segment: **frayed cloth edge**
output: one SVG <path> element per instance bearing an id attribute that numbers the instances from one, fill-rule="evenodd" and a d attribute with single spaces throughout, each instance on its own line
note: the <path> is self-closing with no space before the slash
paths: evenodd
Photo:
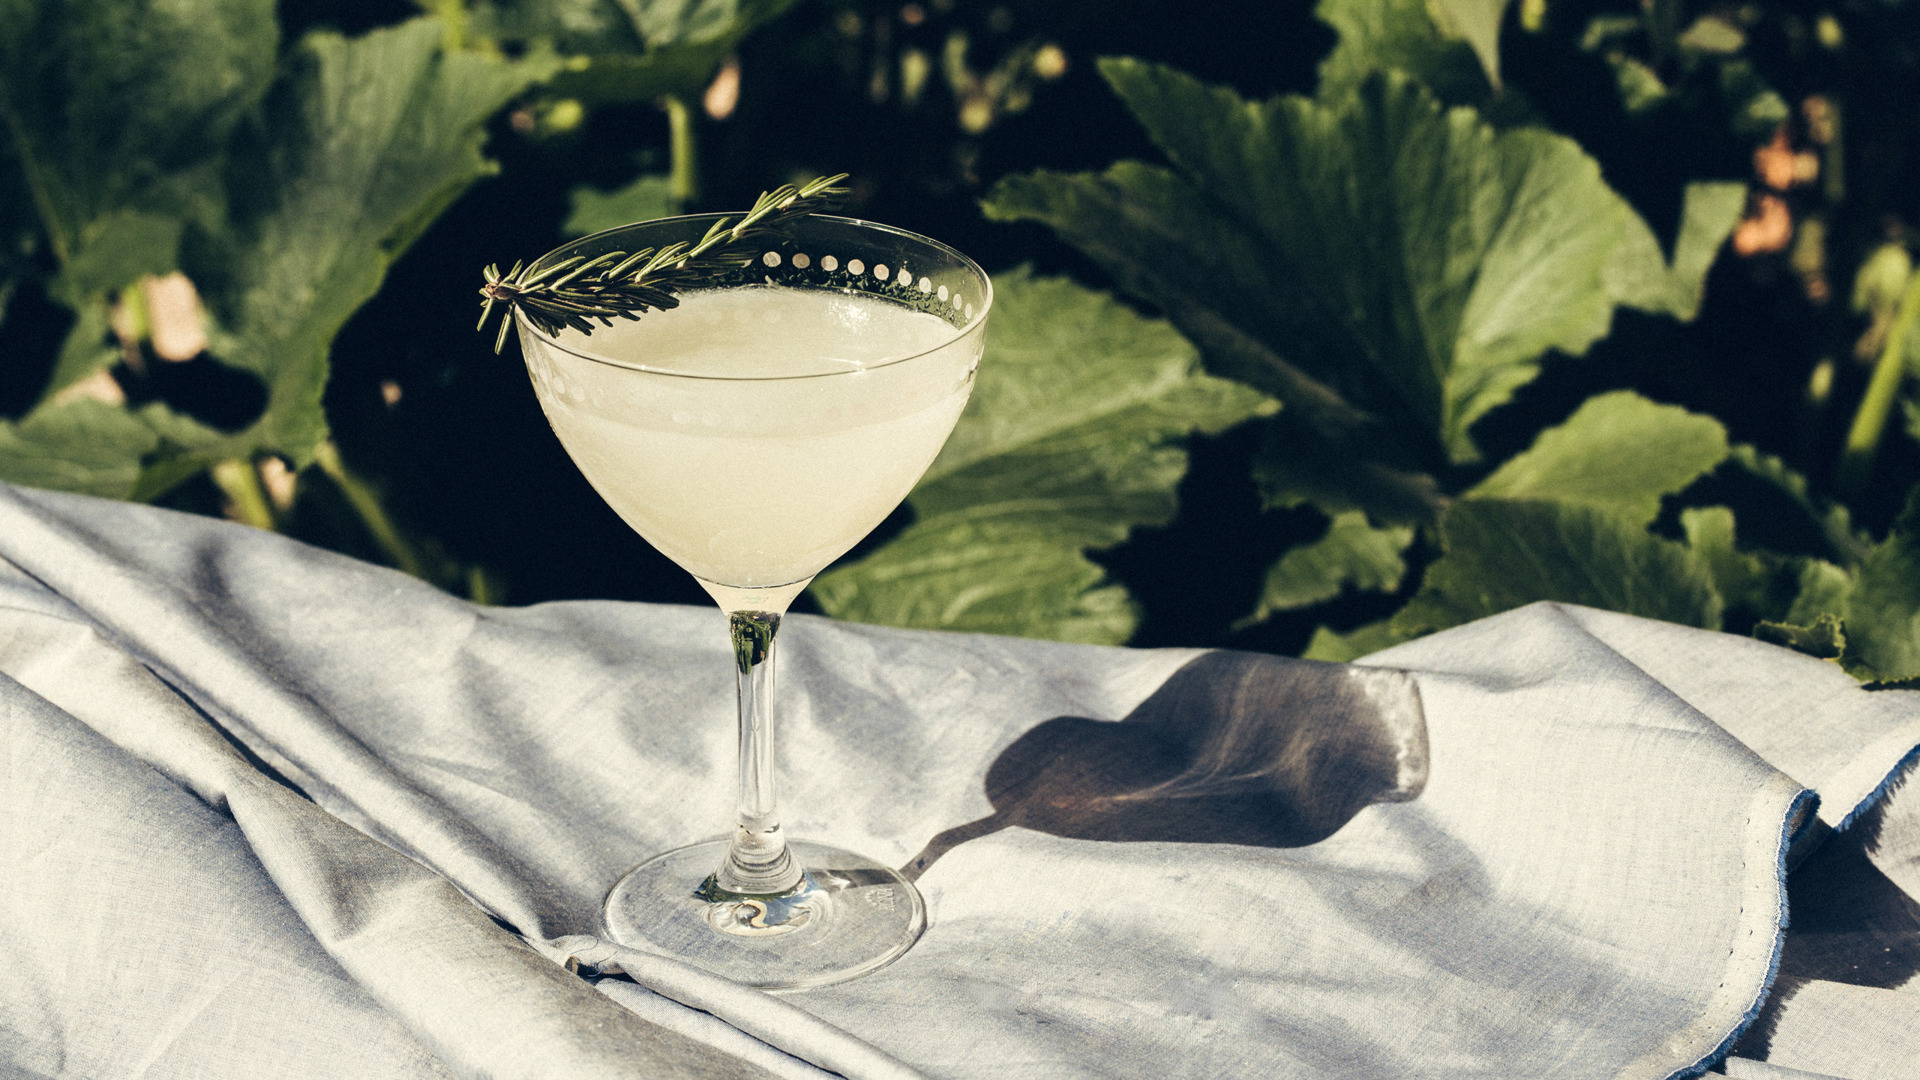
<path id="1" fill-rule="evenodd" d="M 1782 825 L 1776 865 L 1777 880 L 1779 885 L 1777 924 L 1767 972 L 1759 991 L 1734 1028 L 1713 1051 L 1693 1064 L 1670 1073 L 1667 1080 L 1688 1080 L 1701 1075 L 1725 1058 L 1758 1018 L 1777 980 L 1790 916 L 1787 889 L 1787 854 L 1799 834 L 1816 820 L 1819 796 L 1811 790 L 1802 790 L 1789 805 Z"/>

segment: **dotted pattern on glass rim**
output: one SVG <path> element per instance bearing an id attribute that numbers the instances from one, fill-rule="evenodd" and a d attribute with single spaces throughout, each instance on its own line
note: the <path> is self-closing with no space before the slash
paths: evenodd
<path id="1" fill-rule="evenodd" d="M 877 289 L 870 285 L 864 289 L 907 302 L 916 309 L 947 317 L 957 325 L 972 320 L 975 308 L 960 292 L 943 284 L 937 286 L 930 275 L 917 275 L 907 267 L 892 268 L 884 263 L 871 266 L 872 278 L 885 284 Z M 806 276 L 827 287 L 859 289 L 858 280 L 868 276 L 869 267 L 862 259 L 855 258 L 844 261 L 845 274 L 841 274 L 842 260 L 834 255 L 813 256 L 803 251 L 784 256 L 778 251 L 766 250 L 757 261 L 766 268 L 778 268 L 785 264 L 796 270 L 817 270 Z M 777 283 L 774 277 L 766 276 L 761 279 L 770 284 Z M 747 275 L 758 274 L 758 269 L 747 268 Z"/>

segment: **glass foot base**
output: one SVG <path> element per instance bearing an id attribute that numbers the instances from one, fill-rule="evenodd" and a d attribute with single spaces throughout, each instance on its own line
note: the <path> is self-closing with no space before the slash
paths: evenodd
<path id="1" fill-rule="evenodd" d="M 604 921 L 608 936 L 618 944 L 674 957 L 747 985 L 769 989 L 802 989 L 845 981 L 874 971 L 906 953 L 925 928 L 925 906 L 915 887 L 891 869 L 849 851 L 802 840 L 789 842 L 789 849 L 806 873 L 799 887 L 779 896 L 741 896 L 720 891 L 710 879 L 728 851 L 724 838 L 675 849 L 641 864 L 616 883 L 605 902 Z"/>

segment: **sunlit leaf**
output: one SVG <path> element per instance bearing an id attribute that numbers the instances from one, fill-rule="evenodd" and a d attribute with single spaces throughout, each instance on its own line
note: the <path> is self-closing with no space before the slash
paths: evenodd
<path id="1" fill-rule="evenodd" d="M 1272 403 L 1243 387 L 1201 373 L 1195 349 L 1163 321 L 1140 317 L 1106 297 L 1059 278 L 1037 278 L 1020 269 L 997 276 L 986 354 L 968 408 L 944 450 L 909 499 L 917 518 L 902 534 L 864 559 L 821 575 L 812 592 L 827 613 L 858 621 L 1118 644 L 1131 634 L 1137 615 L 1130 600 L 1083 553 L 1119 544 L 1137 526 L 1168 522 L 1176 510 L 1175 489 L 1187 466 L 1180 440 L 1193 432 L 1215 432 L 1272 409 Z"/>
<path id="2" fill-rule="evenodd" d="M 1657 404 L 1631 391 L 1616 391 L 1589 398 L 1565 423 L 1541 432 L 1531 447 L 1508 461 L 1467 493 L 1473 497 L 1558 500 L 1612 509 L 1624 519 L 1645 527 L 1658 515 L 1662 497 L 1679 491 L 1720 464 L 1730 453 L 1724 427 L 1715 419 L 1674 406 Z"/>
<path id="3" fill-rule="evenodd" d="M 119 179 L 76 188 L 64 203 L 77 208 L 73 236 L 87 242 L 69 255 L 63 290 L 80 315 L 56 365 L 53 393 L 92 375 L 114 360 L 103 291 L 172 264 L 176 238 L 188 238 L 177 259 L 205 299 L 214 319 L 213 350 L 220 362 L 260 375 L 269 390 L 265 414 L 247 430 L 228 436 L 154 405 L 134 413 L 97 402 L 43 403 L 16 425 L 1 426 L 0 474 L 11 480 L 127 497 L 152 495 L 215 459 L 278 451 L 303 464 L 327 434 L 322 402 L 332 337 L 378 288 L 388 265 L 453 198 L 492 167 L 480 153 L 486 118 L 555 65 L 547 56 L 512 62 L 470 54 L 441 55 L 441 26 L 426 18 L 350 40 L 329 32 L 312 35 L 296 50 L 287 72 L 264 103 L 265 115 L 239 135 L 239 151 L 206 143 L 251 96 L 210 49 L 236 47 L 221 26 L 222 2 L 204 5 L 208 42 L 188 45 L 163 17 L 153 34 L 122 36 L 126 68 L 144 83 L 118 87 L 120 93 L 153 99 L 118 116 L 97 118 L 101 130 L 73 136 L 72 161 L 105 147 L 132 148 L 178 168 L 167 177 L 130 150 Z M 142 192 L 183 190 L 173 180 L 186 175 L 203 188 L 225 162 L 230 195 L 167 204 Z M 181 49 L 195 71 L 139 51 Z M 190 135 L 142 129 L 191 124 L 199 117 L 210 127 Z M 270 60 L 273 47 L 271 10 L 262 48 Z M 49 61 L 50 70 L 71 73 L 72 61 Z M 69 109 L 69 124 L 87 118 Z"/>
<path id="4" fill-rule="evenodd" d="M 1850 296 L 1851 308 L 1857 312 L 1890 319 L 1896 310 L 1913 272 L 1913 260 L 1904 243 L 1889 241 L 1875 249 L 1862 263 L 1856 272 Z"/>
<path id="5" fill-rule="evenodd" d="M 1121 644 L 1130 637 L 1139 620 L 1139 610 L 1124 587 L 1110 581 L 1102 568 L 1079 553 L 1072 537 L 1051 535 L 1043 522 L 1008 519 L 1003 507 L 986 507 L 976 522 L 954 514 L 913 526 L 870 558 L 825 574 L 811 587 L 823 610 L 843 619 L 891 625 L 980 632 L 1098 644 Z"/>
<path id="6" fill-rule="evenodd" d="M 1714 15 L 1704 15 L 1697 20 L 1677 37 L 1677 43 L 1680 47 L 1694 52 L 1725 55 L 1737 52 L 1745 46 L 1746 38 L 1745 33 L 1725 19 Z"/>
<path id="7" fill-rule="evenodd" d="M 1334 598 L 1346 587 L 1369 592 L 1391 592 L 1398 588 L 1407 568 L 1401 553 L 1412 543 L 1414 529 L 1404 526 L 1373 527 L 1360 511 L 1344 511 L 1334 516 L 1325 535 L 1313 542 L 1288 550 L 1267 572 L 1257 609 L 1251 619 L 1257 621 L 1277 611 L 1301 608 Z"/>
<path id="8" fill-rule="evenodd" d="M 1443 629 L 1541 600 L 1568 602 L 1710 629 L 1719 628 L 1722 608 L 1707 565 L 1683 544 L 1652 534 L 1639 524 L 1601 508 L 1543 501 L 1473 499 L 1457 502 L 1442 519 L 1440 534 L 1444 556 L 1429 566 L 1419 594 L 1392 619 L 1396 632 L 1409 635 Z"/>
<path id="9" fill-rule="evenodd" d="M 1603 57 L 1614 75 L 1615 87 L 1624 111 L 1631 116 L 1640 116 L 1650 113 L 1671 100 L 1671 90 L 1652 67 L 1637 58 L 1613 50 Z"/>

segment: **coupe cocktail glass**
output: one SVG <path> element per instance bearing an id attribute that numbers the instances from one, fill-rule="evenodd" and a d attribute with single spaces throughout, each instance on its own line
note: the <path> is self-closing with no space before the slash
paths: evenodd
<path id="1" fill-rule="evenodd" d="M 752 262 L 708 288 L 682 293 L 680 306 L 583 334 L 569 329 L 552 336 L 519 320 L 520 339 L 537 397 L 561 442 L 593 486 L 641 536 L 696 577 L 727 615 L 738 675 L 740 800 L 732 836 L 668 851 L 636 867 L 612 888 L 604 912 L 606 933 L 620 944 L 672 955 L 748 984 L 771 988 L 815 987 L 870 972 L 905 953 L 925 926 L 925 907 L 913 884 L 877 862 L 838 848 L 784 836 L 776 804 L 774 756 L 774 639 L 784 612 L 813 576 L 851 548 L 899 504 L 940 450 L 968 399 L 992 299 L 989 279 L 970 259 L 943 244 L 897 229 L 840 217 L 812 214 L 752 249 Z M 700 240 L 714 215 L 645 222 L 589 236 L 552 251 L 537 264 Z"/>

